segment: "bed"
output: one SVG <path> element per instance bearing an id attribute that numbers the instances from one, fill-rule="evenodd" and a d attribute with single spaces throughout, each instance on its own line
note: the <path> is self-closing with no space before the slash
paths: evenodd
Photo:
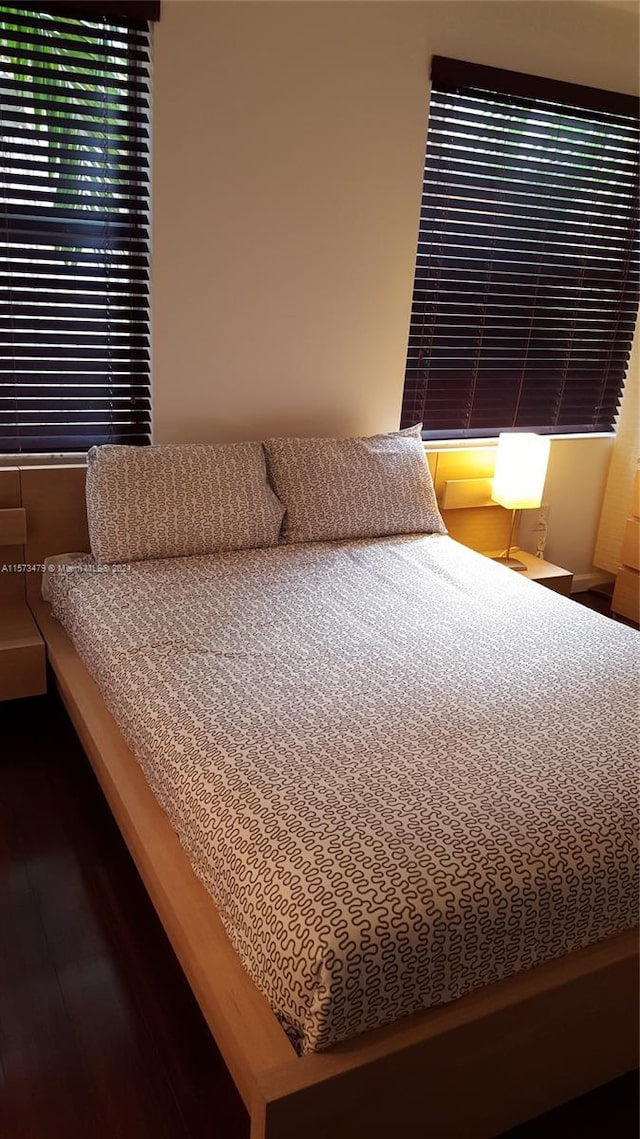
<path id="1" fill-rule="evenodd" d="M 489 1135 L 634 1066 L 635 866 L 636 636 L 489 562 L 446 536 L 403 536 L 140 562 L 107 574 L 82 565 L 48 578 L 53 614 L 30 593 L 60 688 L 129 845 L 252 1117 L 252 1136 L 387 1134 L 391 1126 L 439 1136 Z M 44 475 L 25 474 L 23 486 L 36 555 L 51 524 L 52 479 L 49 471 L 47 519 L 39 505 Z M 77 518 L 68 496 L 59 510 Z M 140 722 L 140 696 L 152 713 Z M 81 485 L 82 474 L 57 477 Z"/>

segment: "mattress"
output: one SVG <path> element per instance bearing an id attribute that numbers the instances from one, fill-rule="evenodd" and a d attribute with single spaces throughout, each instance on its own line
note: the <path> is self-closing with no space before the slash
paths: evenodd
<path id="1" fill-rule="evenodd" d="M 637 634 L 505 569 L 443 536 L 407 536 L 369 541 L 302 545 L 103 567 L 85 564 L 47 575 L 54 615 L 64 624 L 215 905 L 237 953 L 300 1053 L 319 1049 L 417 1010 L 430 1007 L 614 934 L 637 923 Z"/>

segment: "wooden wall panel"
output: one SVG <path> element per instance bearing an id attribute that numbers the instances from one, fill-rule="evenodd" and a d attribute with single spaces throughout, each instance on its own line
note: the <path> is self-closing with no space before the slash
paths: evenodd
<path id="1" fill-rule="evenodd" d="M 462 510 L 443 511 L 443 517 L 450 536 L 464 545 L 481 552 L 504 550 L 508 544 L 511 522 L 511 513 L 498 506 L 493 507 L 481 507 Z"/>
<path id="2" fill-rule="evenodd" d="M 21 505 L 19 468 L 0 468 L 0 700 L 10 700 L 43 693 L 46 689 L 46 674 L 44 645 L 32 616 L 26 604 L 25 541 L 25 513 Z"/>
<path id="3" fill-rule="evenodd" d="M 497 446 L 489 446 L 458 450 L 452 449 L 439 452 L 437 456 L 437 464 L 435 482 L 436 494 L 440 497 L 444 488 L 444 484 L 447 480 L 454 479 L 492 478 L 494 473 L 497 450 Z"/>
<path id="4" fill-rule="evenodd" d="M 18 507 L 20 504 L 20 491 L 19 472 L 17 468 L 0 468 L 0 508 L 7 508 Z"/>
<path id="5" fill-rule="evenodd" d="M 465 545 L 480 552 L 500 550 L 507 547 L 511 522 L 511 513 L 496 505 L 442 511 L 443 519 L 451 537 Z M 458 450 L 454 449 L 427 453 L 438 500 L 441 504 L 447 481 L 469 479 L 489 479 L 493 477 L 497 452 L 497 445 Z M 435 472 L 431 461 L 435 457 Z"/>
<path id="6" fill-rule="evenodd" d="M 26 561 L 32 565 L 41 565 L 47 556 L 69 552 L 89 552 L 90 547 L 87 526 L 85 496 L 86 467 L 83 463 L 58 466 L 26 467 L 20 469 L 20 477 L 22 501 L 27 517 L 27 540 L 25 549 Z M 27 575 L 26 586 L 29 597 L 40 597 L 41 572 L 32 572 Z"/>
<path id="7" fill-rule="evenodd" d="M 26 537 L 25 514 L 24 508 L 20 507 L 4 507 L 0 509 L 0 546 L 17 545 L 24 545 Z"/>
<path id="8" fill-rule="evenodd" d="M 25 597 L 25 581 L 24 576 L 8 568 L 24 563 L 24 548 L 21 542 L 17 541 L 14 531 L 11 545 L 0 544 L 0 601 L 7 599 L 11 601 Z M 12 512 L 21 507 L 19 472 L 17 468 L 0 468 L 0 511 L 7 510 Z"/>

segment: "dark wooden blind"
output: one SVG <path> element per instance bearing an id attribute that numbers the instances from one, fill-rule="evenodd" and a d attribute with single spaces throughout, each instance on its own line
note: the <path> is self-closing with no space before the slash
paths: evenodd
<path id="1" fill-rule="evenodd" d="M 638 310 L 638 102 L 632 97 L 434 57 L 424 180 L 402 414 L 403 427 L 422 420 L 426 437 L 493 435 L 512 428 L 564 433 L 611 430 L 619 404 Z"/>
<path id="2" fill-rule="evenodd" d="M 149 365 L 149 31 L 146 21 L 114 17 L 88 18 L 0 4 L 0 450 L 12 452 L 79 451 L 101 442 L 146 443 L 150 432 Z"/>

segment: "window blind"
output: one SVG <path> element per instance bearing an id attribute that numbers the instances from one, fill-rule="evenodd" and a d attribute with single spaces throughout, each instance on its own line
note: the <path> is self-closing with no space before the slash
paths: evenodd
<path id="1" fill-rule="evenodd" d="M 7 452 L 79 451 L 104 442 L 146 443 L 150 432 L 149 357 L 149 99 L 150 47 L 147 21 L 114 15 L 79 14 L 68 15 L 69 6 L 0 5 L 0 423 L 0 450 Z"/>
<path id="2" fill-rule="evenodd" d="M 434 56 L 425 167 L 401 425 L 422 421 L 427 437 L 473 437 L 515 428 L 565 433 L 611 430 L 622 390 L 638 308 L 638 103 L 634 98 Z"/>

